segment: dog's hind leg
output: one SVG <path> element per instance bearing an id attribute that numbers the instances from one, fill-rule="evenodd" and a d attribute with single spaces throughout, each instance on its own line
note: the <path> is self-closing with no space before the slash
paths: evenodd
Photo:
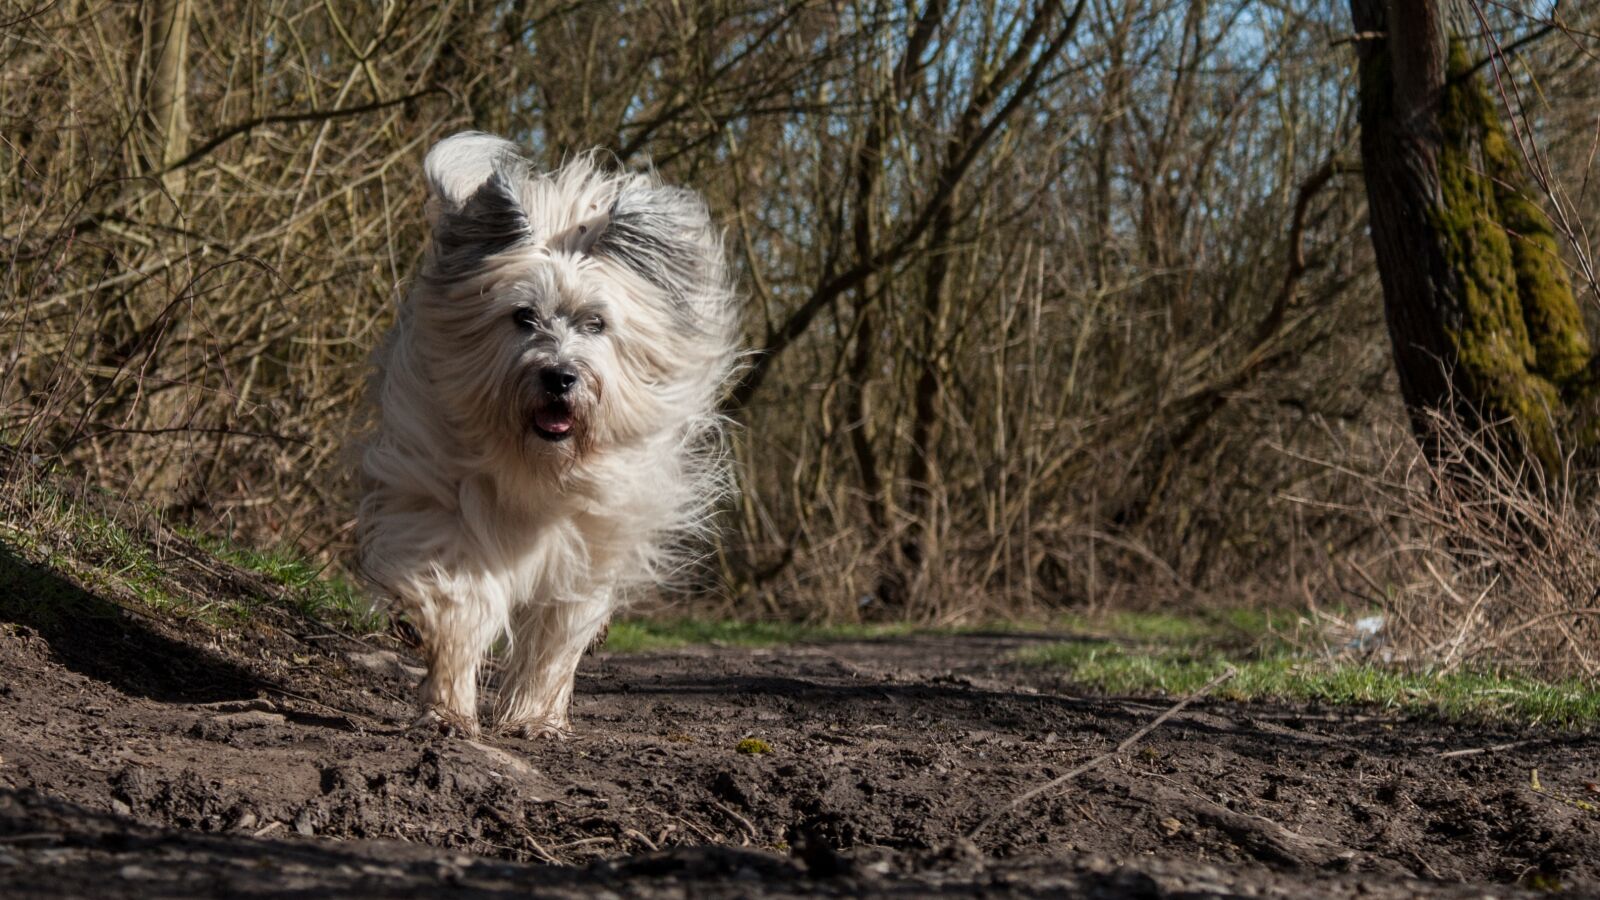
<path id="1" fill-rule="evenodd" d="M 496 711 L 496 722 L 501 729 L 524 736 L 558 736 L 570 730 L 570 712 L 576 669 L 583 654 L 611 617 L 613 606 L 609 595 L 603 595 L 583 601 L 528 605 L 513 613 L 511 645 Z"/>

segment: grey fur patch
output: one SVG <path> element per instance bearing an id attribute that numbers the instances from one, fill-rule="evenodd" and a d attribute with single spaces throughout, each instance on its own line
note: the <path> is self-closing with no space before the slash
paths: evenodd
<path id="1" fill-rule="evenodd" d="M 468 275 L 478 269 L 485 258 L 502 252 L 530 238 L 528 216 L 516 194 L 515 183 L 522 175 L 520 170 L 525 164 L 519 159 L 497 161 L 493 173 L 457 209 L 441 211 L 433 230 L 433 251 L 431 276 L 440 279 L 451 279 Z"/>
<path id="2" fill-rule="evenodd" d="M 595 240 L 589 253 L 619 262 L 665 293 L 673 305 L 673 317 L 689 330 L 699 329 L 698 314 L 692 302 L 716 275 L 708 270 L 707 252 L 710 224 L 707 209 L 696 193 L 686 189 L 664 186 L 646 188 L 632 187 L 621 192 L 612 205 L 605 228 Z"/>

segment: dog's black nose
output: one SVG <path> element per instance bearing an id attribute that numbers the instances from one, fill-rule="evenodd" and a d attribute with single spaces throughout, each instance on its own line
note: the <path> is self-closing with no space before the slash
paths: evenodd
<path id="1" fill-rule="evenodd" d="M 578 379 L 578 373 L 570 366 L 561 365 L 545 367 L 540 372 L 540 379 L 543 386 L 550 394 L 558 396 L 566 394 L 576 383 Z"/>

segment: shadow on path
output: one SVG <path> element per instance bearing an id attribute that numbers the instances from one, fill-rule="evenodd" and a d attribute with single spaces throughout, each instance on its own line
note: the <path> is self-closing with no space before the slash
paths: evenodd
<path id="1" fill-rule="evenodd" d="M 162 635 L 148 620 L 63 578 L 60 574 L 22 559 L 12 548 L 0 542 L 0 621 L 23 626 L 37 633 L 50 646 L 53 656 L 63 665 L 87 677 L 101 681 L 126 694 L 167 702 L 208 702 L 255 697 L 266 684 L 249 671 L 202 648 Z"/>

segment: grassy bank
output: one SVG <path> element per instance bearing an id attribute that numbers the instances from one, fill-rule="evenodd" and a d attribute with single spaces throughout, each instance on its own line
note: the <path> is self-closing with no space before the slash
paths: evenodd
<path id="1" fill-rule="evenodd" d="M 12 484 L 0 505 L 0 584 L 6 591 L 0 602 L 32 605 L 48 616 L 61 579 L 106 598 L 164 618 L 199 622 L 214 627 L 240 627 L 271 611 L 287 611 L 330 628 L 361 635 L 384 627 L 384 618 L 349 579 L 315 565 L 290 552 L 241 547 L 225 539 L 167 526 L 151 513 L 88 489 L 74 489 L 42 479 Z"/>
<path id="2" fill-rule="evenodd" d="M 1110 694 L 1182 696 L 1194 691 L 1231 666 L 1237 673 L 1215 691 L 1216 698 L 1239 701 L 1286 701 L 1432 715 L 1450 719 L 1523 722 L 1568 729 L 1589 729 L 1600 723 L 1600 686 L 1576 680 L 1550 682 L 1502 672 L 1457 670 L 1446 672 L 1390 665 L 1356 655 L 1340 653 L 1318 637 L 1306 637 L 1305 623 L 1292 613 L 1271 614 L 1257 610 L 1210 610 L 1184 613 L 1119 612 L 1096 616 L 1071 615 L 1036 623 L 1004 623 L 968 629 L 926 630 L 904 625 L 808 625 L 779 622 L 708 621 L 689 618 L 631 619 L 614 623 L 605 650 L 626 653 L 679 649 L 691 646 L 766 647 L 792 643 L 894 638 L 917 634 L 1004 630 L 1057 635 L 1062 639 L 1018 650 L 1010 660 L 1025 667 L 1054 670 L 1079 689 Z"/>

